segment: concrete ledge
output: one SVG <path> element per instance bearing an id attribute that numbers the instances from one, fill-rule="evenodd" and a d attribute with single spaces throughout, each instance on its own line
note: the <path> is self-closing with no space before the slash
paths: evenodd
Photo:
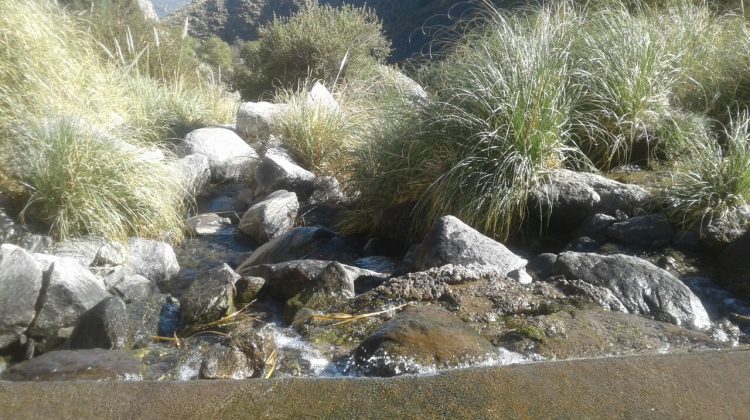
<path id="1" fill-rule="evenodd" d="M 543 363 L 492 368 L 459 370 L 428 377 L 403 377 L 392 379 L 290 379 L 234 381 L 152 382 L 0 383 L 0 419 L 42 418 L 72 418 L 217 419 L 222 418 L 444 418 L 676 418 L 737 419 L 750 416 L 750 351 L 729 351 L 657 356 L 641 356 Z"/>

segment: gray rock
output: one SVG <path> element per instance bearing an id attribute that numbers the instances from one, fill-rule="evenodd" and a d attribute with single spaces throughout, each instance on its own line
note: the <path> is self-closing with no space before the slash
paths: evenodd
<path id="1" fill-rule="evenodd" d="M 107 292 L 104 282 L 92 274 L 89 270 L 74 259 L 52 256 L 36 253 L 35 258 L 46 267 L 44 281 L 45 285 L 40 301 L 38 313 L 29 331 L 35 337 L 53 337 L 57 335 L 58 330 L 75 325 L 81 315 L 107 297 L 112 296 Z"/>
<path id="2" fill-rule="evenodd" d="M 142 301 L 147 299 L 154 295 L 157 291 L 155 284 L 148 279 L 140 275 L 128 273 L 128 270 L 122 267 L 117 267 L 114 271 L 104 278 L 104 282 L 109 292 L 121 298 L 127 303 Z"/>
<path id="3" fill-rule="evenodd" d="M 422 242 L 418 250 L 409 262 L 413 265 L 417 272 L 449 264 L 460 265 L 492 265 L 504 271 L 506 275 L 512 271 L 525 267 L 527 261 L 514 254 L 503 245 L 483 235 L 462 222 L 454 216 L 443 216 L 435 225 L 431 231 Z"/>
<path id="4" fill-rule="evenodd" d="M 133 274 L 137 274 L 147 278 L 155 284 L 161 289 L 167 287 L 169 283 L 178 273 L 180 269 L 176 256 L 172 247 L 167 243 L 139 238 L 130 238 L 128 242 L 128 257 L 126 266 Z"/>
<path id="5" fill-rule="evenodd" d="M 3 244 L 0 248 L 0 350 L 18 340 L 27 329 L 35 317 L 37 303 L 43 282 L 43 266 L 39 263 L 27 252 L 21 248 L 10 244 Z"/>
<path id="6" fill-rule="evenodd" d="M 207 213 L 194 216 L 188 219 L 186 223 L 191 233 L 196 236 L 209 236 L 224 233 L 231 229 L 232 222 L 231 219 L 222 217 L 214 213 Z"/>
<path id="7" fill-rule="evenodd" d="M 218 344 L 209 347 L 203 357 L 199 375 L 203 379 L 242 379 L 251 378 L 255 372 L 253 368 L 249 365 L 247 358 L 241 350 L 235 347 L 229 347 Z"/>
<path id="8" fill-rule="evenodd" d="M 386 323 L 361 343 L 353 353 L 356 371 L 369 376 L 392 376 L 409 373 L 419 373 L 435 367 L 442 368 L 473 362 L 485 361 L 496 353 L 495 347 L 453 314 L 437 306 L 419 306 L 407 309 Z"/>
<path id="9" fill-rule="evenodd" d="M 267 138 L 278 129 L 278 123 L 279 115 L 285 111 L 288 105 L 283 104 L 276 104 L 265 102 L 246 102 L 241 104 L 238 110 L 236 120 L 236 129 L 242 136 L 250 141 L 261 140 Z"/>
<path id="10" fill-rule="evenodd" d="M 153 4 L 150 0 L 138 0 L 138 4 L 140 9 L 143 13 L 145 19 L 155 21 L 159 20 Z"/>
<path id="11" fill-rule="evenodd" d="M 249 276 L 244 276 L 235 283 L 237 295 L 238 304 L 248 304 L 255 300 L 259 295 L 259 294 L 266 282 L 264 278 Z"/>
<path id="12" fill-rule="evenodd" d="M 306 200 L 313 192 L 315 188 L 314 182 L 315 176 L 312 172 L 307 171 L 296 164 L 290 159 L 286 153 L 277 149 L 269 149 L 255 170 L 255 179 L 261 192 L 268 193 L 279 190 L 286 190 L 296 192 L 301 200 Z"/>
<path id="13" fill-rule="evenodd" d="M 552 253 L 543 253 L 530 260 L 525 269 L 537 280 L 541 281 L 553 275 L 554 271 L 554 266 L 557 259 L 557 255 Z"/>
<path id="14" fill-rule="evenodd" d="M 259 157 L 255 151 L 233 131 L 221 128 L 202 128 L 189 133 L 180 147 L 184 150 L 185 155 L 197 153 L 204 155 L 208 160 L 210 170 L 213 181 L 233 181 L 245 179 L 255 168 Z"/>
<path id="15" fill-rule="evenodd" d="M 335 261 L 350 265 L 360 257 L 359 252 L 346 242 L 341 236 L 330 230 L 318 227 L 299 227 L 262 245 L 257 249 L 236 270 L 242 275 L 246 275 L 245 269 L 256 265 L 267 264 L 274 264 L 287 261 L 306 259 L 313 259 Z"/>
<path id="16" fill-rule="evenodd" d="M 646 204 L 650 198 L 650 193 L 641 187 L 617 182 L 592 173 L 583 173 L 560 169 L 551 173 L 547 183 L 530 194 L 529 208 L 539 211 L 543 219 L 548 222 L 550 229 L 564 231 L 579 224 L 589 216 L 598 213 L 613 215 L 619 210 L 628 213 L 632 213 Z"/>
<path id="17" fill-rule="evenodd" d="M 54 248 L 52 254 L 56 256 L 75 259 L 84 266 L 88 267 L 93 265 L 101 247 L 108 243 L 106 239 L 96 236 L 91 235 L 82 237 L 66 239 L 57 244 Z"/>
<path id="18" fill-rule="evenodd" d="M 567 294 L 577 296 L 584 296 L 590 299 L 606 310 L 630 313 L 625 306 L 612 292 L 611 290 L 604 287 L 594 285 L 581 280 L 568 280 L 561 277 L 552 280 L 552 283 Z"/>
<path id="19" fill-rule="evenodd" d="M 576 239 L 565 246 L 564 251 L 585 252 L 594 253 L 598 251 L 601 247 L 600 243 L 593 239 L 585 236 Z"/>
<path id="20" fill-rule="evenodd" d="M 117 266 L 125 264 L 127 257 L 127 250 L 124 244 L 113 242 L 106 242 L 98 251 L 94 260 L 93 265 L 98 267 L 105 266 Z"/>
<path id="21" fill-rule="evenodd" d="M 208 158 L 201 154 L 190 154 L 177 161 L 177 165 L 178 173 L 181 177 L 183 181 L 183 186 L 186 192 L 190 196 L 195 196 L 205 192 L 211 181 L 211 172 Z"/>
<path id="22" fill-rule="evenodd" d="M 341 189 L 340 184 L 337 179 L 329 176 L 324 177 L 319 177 L 314 179 L 313 184 L 313 193 L 309 200 L 311 204 L 328 203 L 332 203 L 345 201 L 346 197 Z"/>
<path id="23" fill-rule="evenodd" d="M 320 81 L 316 81 L 308 90 L 308 99 L 311 103 L 334 112 L 341 112 L 341 107 L 331 93 Z"/>
<path id="24" fill-rule="evenodd" d="M 577 237 L 588 237 L 596 241 L 605 241 L 607 236 L 607 231 L 611 225 L 618 221 L 614 216 L 598 213 L 591 216 L 587 217 L 579 227 L 576 234 Z"/>
<path id="25" fill-rule="evenodd" d="M 671 224 L 664 216 L 655 214 L 633 217 L 621 222 L 614 223 L 607 229 L 607 237 L 611 240 L 628 245 L 647 246 L 654 246 L 665 245 L 671 240 L 675 233 L 675 231 Z"/>
<path id="26" fill-rule="evenodd" d="M 417 100 L 428 100 L 428 95 L 424 88 L 415 81 L 397 69 L 386 65 L 379 65 L 379 72 L 385 79 L 393 83 L 401 93 L 408 95 Z"/>
<path id="27" fill-rule="evenodd" d="M 720 250 L 727 245 L 737 240 L 750 229 L 750 205 L 742 205 L 734 208 L 729 211 L 721 218 L 714 220 L 707 220 L 701 225 L 700 232 L 702 242 L 711 248 Z"/>
<path id="28" fill-rule="evenodd" d="M 76 325 L 70 337 L 70 349 L 89 349 L 93 348 L 112 349 L 126 349 L 129 341 L 128 335 L 129 331 L 127 308 L 125 302 L 118 297 L 113 296 L 104 299 L 81 316 Z"/>
<path id="29" fill-rule="evenodd" d="M 144 380 L 143 370 L 140 361 L 133 355 L 124 351 L 116 350 L 90 349 L 92 350 L 75 350 L 55 351 L 47 353 L 30 360 L 11 367 L 3 373 L 0 379 L 11 381 L 62 381 L 85 380 L 107 381 L 114 380 Z"/>
<path id="30" fill-rule="evenodd" d="M 54 241 L 50 236 L 46 235 L 33 234 L 27 231 L 24 227 L 17 223 L 0 207 L 0 244 L 10 244 L 18 246 L 32 253 L 45 252 L 53 247 Z"/>
<path id="31" fill-rule="evenodd" d="M 250 207 L 243 215 L 238 228 L 258 243 L 263 243 L 276 238 L 288 232 L 293 227 L 299 207 L 296 193 L 280 190 L 271 194 L 264 200 Z"/>
<path id="32" fill-rule="evenodd" d="M 234 307 L 235 297 L 235 284 L 241 277 L 224 263 L 221 267 L 198 274 L 193 282 L 180 299 L 180 305 L 183 319 L 187 322 L 194 323 L 208 324 L 225 316 L 230 309 Z"/>
<path id="33" fill-rule="evenodd" d="M 642 259 L 621 254 L 608 256 L 582 253 L 564 252 L 557 259 L 554 270 L 556 275 L 562 275 L 569 280 L 581 280 L 592 285 L 609 289 L 630 313 L 652 316 L 660 320 L 697 329 L 705 329 L 711 326 L 708 315 L 700 300 L 678 279 L 669 273 Z"/>
<path id="34" fill-rule="evenodd" d="M 722 281 L 731 285 L 738 290 L 750 294 L 750 232 L 747 232 L 738 239 L 733 242 L 726 247 L 719 256 L 719 274 Z"/>
<path id="35" fill-rule="evenodd" d="M 368 256 L 354 261 L 354 266 L 366 270 L 374 271 L 380 273 L 390 275 L 398 271 L 406 268 L 404 264 L 401 262 L 391 258 L 382 256 Z"/>

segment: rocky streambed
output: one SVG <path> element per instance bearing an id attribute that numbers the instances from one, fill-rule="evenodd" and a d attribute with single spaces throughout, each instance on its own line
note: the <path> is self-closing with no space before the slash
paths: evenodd
<path id="1" fill-rule="evenodd" d="M 386 376 L 433 373 L 447 369 L 623 355 L 675 353 L 749 346 L 750 310 L 746 294 L 750 277 L 750 235 L 715 228 L 713 236 L 677 230 L 662 215 L 647 212 L 648 191 L 597 175 L 558 171 L 545 189 L 532 194 L 532 208 L 542 209 L 549 224 L 545 234 L 521 244 L 500 244 L 451 216 L 442 217 L 422 240 L 403 254 L 390 228 L 369 237 L 340 235 L 335 229 L 349 201 L 332 178 L 318 177 L 297 165 L 284 149 L 272 141 L 249 145 L 236 134 L 268 130 L 267 105 L 262 113 L 249 106 L 241 110 L 236 131 L 224 128 L 202 129 L 189 134 L 177 149 L 183 155 L 181 176 L 199 198 L 189 222 L 191 236 L 176 246 L 133 237 L 124 245 L 91 236 L 57 243 L 44 236 L 28 232 L 4 213 L 0 214 L 0 379 L 14 381 L 51 380 L 170 380 L 330 376 Z"/>

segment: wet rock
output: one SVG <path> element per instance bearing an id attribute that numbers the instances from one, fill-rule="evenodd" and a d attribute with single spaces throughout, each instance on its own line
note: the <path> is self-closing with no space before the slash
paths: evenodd
<path id="1" fill-rule="evenodd" d="M 313 226 L 324 227 L 335 231 L 344 218 L 346 208 L 342 205 L 337 203 L 326 202 L 328 203 L 310 204 L 302 204 L 298 213 L 298 223 L 304 226 Z"/>
<path id="2" fill-rule="evenodd" d="M 623 244 L 639 246 L 656 246 L 668 244 L 675 232 L 670 222 L 663 215 L 653 214 L 633 217 L 621 222 L 614 223 L 607 229 L 607 237 L 612 240 Z"/>
<path id="3" fill-rule="evenodd" d="M 371 277 L 369 273 L 362 274 L 362 270 L 346 266 L 336 262 L 332 262 L 327 265 L 313 280 L 299 296 L 295 296 L 297 302 L 288 302 L 288 306 L 291 306 L 295 312 L 302 307 L 306 307 L 312 309 L 327 310 L 340 301 L 353 298 L 355 294 L 355 283 L 360 276 L 364 277 Z"/>
<path id="4" fill-rule="evenodd" d="M 269 149 L 261 161 L 255 171 L 255 179 L 261 193 L 268 193 L 279 190 L 284 190 L 296 192 L 300 200 L 307 200 L 311 195 L 315 188 L 314 180 L 315 175 L 294 163 L 285 152 L 277 149 Z"/>
<path id="5" fill-rule="evenodd" d="M 495 353 L 494 346 L 450 312 L 435 306 L 421 306 L 407 309 L 389 321 L 362 342 L 354 352 L 355 369 L 365 375 L 372 376 L 392 376 L 408 373 L 418 373 L 426 367 L 448 367 L 486 360 L 488 356 Z"/>
<path id="6" fill-rule="evenodd" d="M 401 262 L 391 258 L 382 256 L 368 256 L 354 261 L 354 266 L 363 269 L 373 271 L 384 274 L 393 274 L 398 271 L 406 269 L 405 265 Z"/>
<path id="7" fill-rule="evenodd" d="M 225 316 L 230 309 L 234 307 L 235 295 L 235 284 L 241 277 L 224 263 L 221 267 L 200 273 L 180 299 L 180 305 L 183 319 L 187 322 L 206 324 L 217 320 Z"/>
<path id="8" fill-rule="evenodd" d="M 247 358 L 242 351 L 234 347 L 227 347 L 219 344 L 215 344 L 208 349 L 204 355 L 200 369 L 200 378 L 205 379 L 242 379 L 251 378 L 255 372 L 253 368 L 249 366 Z"/>
<path id="9" fill-rule="evenodd" d="M 190 217 L 192 218 L 187 219 L 186 223 L 192 235 L 197 236 L 207 236 L 219 234 L 226 232 L 231 229 L 232 221 L 228 218 L 222 217 L 214 213 L 208 213 Z"/>
<path id="10" fill-rule="evenodd" d="M 234 284 L 237 292 L 237 299 L 240 304 L 246 304 L 251 302 L 256 299 L 266 282 L 266 280 L 260 277 L 247 276 L 243 276 Z"/>
<path id="11" fill-rule="evenodd" d="M 47 353 L 30 360 L 11 367 L 1 375 L 0 379 L 11 381 L 57 381 L 90 380 L 102 381 L 119 380 L 142 380 L 144 376 L 140 362 L 136 357 L 124 351 L 114 350 L 90 349 L 92 350 L 73 350 L 55 351 Z"/>
<path id="12" fill-rule="evenodd" d="M 257 249 L 236 270 L 242 275 L 246 275 L 245 269 L 256 265 L 267 264 L 274 264 L 288 261 L 304 259 L 313 259 L 335 261 L 350 265 L 360 257 L 359 251 L 355 249 L 342 237 L 330 230 L 318 227 L 299 227 L 264 244 Z"/>
<path id="13" fill-rule="evenodd" d="M 158 318 L 157 331 L 159 336 L 166 337 L 172 337 L 182 326 L 182 319 L 179 302 L 169 297 L 168 297 L 164 303 L 160 306 L 160 310 Z"/>
<path id="14" fill-rule="evenodd" d="M 70 349 L 88 349 L 92 348 L 113 349 L 127 349 L 129 331 L 127 310 L 125 302 L 118 297 L 107 297 L 83 314 L 78 321 L 70 337 Z"/>
<path id="15" fill-rule="evenodd" d="M 25 332 L 35 317 L 37 301 L 43 284 L 43 266 L 34 259 L 32 255 L 21 248 L 11 244 L 3 244 L 0 248 L 0 349 L 4 348 L 18 340 L 21 335 Z"/>
<path id="16" fill-rule="evenodd" d="M 37 254 L 34 257 L 45 266 L 44 287 L 40 301 L 38 313 L 30 329 L 32 336 L 43 337 L 55 336 L 59 329 L 74 326 L 81 315 L 107 297 L 111 296 L 107 290 L 103 281 L 92 274 L 89 270 L 74 259 Z"/>
<path id="17" fill-rule="evenodd" d="M 527 261 L 514 254 L 503 245 L 479 233 L 453 216 L 445 216 L 439 220 L 421 244 L 418 250 L 409 262 L 419 271 L 450 264 L 459 265 L 493 265 L 507 274 L 514 270 L 521 269 L 526 265 Z"/>
<path id="18" fill-rule="evenodd" d="M 577 231 L 577 237 L 588 237 L 596 241 L 606 241 L 608 228 L 613 224 L 618 221 L 615 217 L 600 213 L 598 213 L 591 216 L 587 217 L 579 227 Z"/>
<path id="19" fill-rule="evenodd" d="M 593 285 L 609 289 L 631 313 L 652 316 L 657 319 L 697 329 L 709 328 L 711 324 L 708 316 L 699 299 L 676 277 L 646 261 L 638 258 L 620 254 L 608 256 L 582 253 L 564 252 L 557 259 L 554 270 L 556 275 L 562 275 L 569 280 L 580 280 Z"/>
<path id="20" fill-rule="evenodd" d="M 631 213 L 637 209 L 644 206 L 650 198 L 650 194 L 644 189 L 638 186 L 620 183 L 592 173 L 584 173 L 561 169 L 551 173 L 548 183 L 532 193 L 530 199 L 529 208 L 538 209 L 548 222 L 549 228 L 554 231 L 567 231 L 569 227 L 578 225 L 589 216 L 598 213 L 614 215 L 617 210 L 627 213 Z"/>
<path id="21" fill-rule="evenodd" d="M 276 238 L 288 232 L 293 227 L 297 214 L 299 208 L 299 204 L 295 193 L 279 190 L 271 194 L 264 200 L 250 207 L 243 215 L 239 225 L 239 229 L 260 244 Z"/>
<path id="22" fill-rule="evenodd" d="M 10 244 L 18 246 L 30 252 L 36 253 L 39 252 L 45 252 L 52 248 L 54 243 L 53 239 L 47 235 L 43 235 L 33 234 L 27 231 L 24 227 L 17 223 L 0 207 L 0 244 Z"/>
<path id="23" fill-rule="evenodd" d="M 529 274 L 530 274 L 537 280 L 543 280 L 554 274 L 554 266 L 558 255 L 550 253 L 543 253 L 532 259 L 528 264 L 526 268 Z"/>
<path id="24" fill-rule="evenodd" d="M 258 330 L 245 326 L 240 326 L 231 332 L 229 340 L 229 345 L 234 348 L 238 349 L 244 354 L 247 359 L 247 366 L 252 370 L 251 377 L 262 377 L 266 372 L 267 366 L 267 362 L 276 351 L 276 344 L 272 335 L 265 329 Z"/>
<path id="25" fill-rule="evenodd" d="M 592 253 L 598 251 L 601 245 L 595 240 L 591 238 L 583 236 L 585 237 L 580 237 L 566 245 L 565 251 L 582 252 L 587 253 L 585 252 Z"/>
<path id="26" fill-rule="evenodd" d="M 278 116 L 286 110 L 286 104 L 276 104 L 265 102 L 246 102 L 241 104 L 238 110 L 236 120 L 236 129 L 242 136 L 250 141 L 258 140 L 268 138 L 277 128 Z"/>
<path id="27" fill-rule="evenodd" d="M 177 161 L 177 165 L 178 173 L 183 180 L 183 185 L 186 192 L 191 196 L 196 196 L 206 191 L 211 181 L 211 172 L 208 158 L 201 154 L 190 154 Z"/>
<path id="28" fill-rule="evenodd" d="M 157 288 L 151 281 L 144 277 L 137 274 L 130 274 L 127 270 L 122 267 L 117 267 L 114 271 L 103 279 L 108 291 L 112 294 L 121 298 L 127 303 L 142 301 L 148 299 L 157 292 Z"/>
<path id="29" fill-rule="evenodd" d="M 724 282 L 731 285 L 741 291 L 750 294 L 750 231 L 727 246 L 722 252 L 719 257 L 719 265 L 720 279 Z"/>
<path id="30" fill-rule="evenodd" d="M 564 278 L 557 278 L 550 281 L 557 287 L 567 294 L 574 296 L 583 296 L 588 297 L 592 301 L 607 310 L 628 313 L 628 309 L 623 304 L 610 290 L 604 287 L 598 286 L 579 280 L 568 280 Z"/>
<path id="31" fill-rule="evenodd" d="M 167 243 L 137 238 L 131 238 L 128 242 L 128 256 L 126 267 L 133 273 L 145 277 L 155 283 L 160 289 L 164 289 L 169 283 L 178 273 L 180 269 L 176 256 L 172 247 Z"/>
<path id="32" fill-rule="evenodd" d="M 216 182 L 225 181 L 234 181 L 244 179 L 254 171 L 259 157 L 255 151 L 233 131 L 221 128 L 202 128 L 188 133 L 180 147 L 186 155 L 197 153 L 207 157 L 211 174 L 212 180 Z"/>

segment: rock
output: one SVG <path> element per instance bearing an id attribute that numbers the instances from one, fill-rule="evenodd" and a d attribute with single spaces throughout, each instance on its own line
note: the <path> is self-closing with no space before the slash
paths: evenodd
<path id="1" fill-rule="evenodd" d="M 112 296 L 107 292 L 104 282 L 92 274 L 89 270 L 74 259 L 52 256 L 36 253 L 35 258 L 46 267 L 44 279 L 45 286 L 40 300 L 38 313 L 29 331 L 35 337 L 55 337 L 59 329 L 74 326 L 81 315 L 107 297 Z"/>
<path id="2" fill-rule="evenodd" d="M 114 350 L 90 349 L 92 350 L 75 350 L 55 351 L 47 353 L 30 360 L 11 367 L 3 373 L 0 379 L 11 381 L 62 381 L 85 380 L 107 381 L 114 380 L 142 380 L 144 376 L 140 362 L 136 357 L 124 351 Z"/>
<path id="3" fill-rule="evenodd" d="M 235 284 L 241 277 L 224 263 L 221 267 L 198 274 L 194 281 L 180 299 L 180 304 L 183 320 L 189 323 L 195 323 L 208 324 L 223 317 L 234 307 L 235 297 Z"/>
<path id="4" fill-rule="evenodd" d="M 190 154 L 177 161 L 178 175 L 182 177 L 183 181 L 183 185 L 185 190 L 189 196 L 196 196 L 206 191 L 210 183 L 212 177 L 208 158 L 202 154 Z"/>
<path id="5" fill-rule="evenodd" d="M 360 257 L 359 251 L 355 249 L 343 238 L 331 230 L 317 227 L 299 227 L 260 246 L 238 267 L 237 272 L 243 275 L 247 275 L 245 269 L 256 265 L 267 264 L 274 264 L 287 261 L 306 259 L 313 259 L 335 261 L 350 265 Z"/>
<path id="6" fill-rule="evenodd" d="M 327 88 L 323 84 L 317 81 L 309 88 L 308 95 L 308 100 L 314 104 L 334 112 L 340 112 L 341 110 L 340 106 L 336 100 Z"/>
<path id="7" fill-rule="evenodd" d="M 392 376 L 408 373 L 419 373 L 432 367 L 442 368 L 456 366 L 467 363 L 484 361 L 497 352 L 494 346 L 450 312 L 436 306 L 420 306 L 407 309 L 389 321 L 362 342 L 353 353 L 357 371 L 368 376 Z"/>
<path id="8" fill-rule="evenodd" d="M 33 234 L 27 231 L 24 227 L 17 223 L 0 207 L 0 244 L 10 244 L 18 246 L 32 253 L 45 252 L 52 248 L 54 241 L 49 235 L 43 235 Z"/>
<path id="9" fill-rule="evenodd" d="M 169 244 L 162 242 L 138 238 L 130 238 L 128 242 L 128 258 L 126 266 L 133 274 L 137 274 L 147 278 L 155 284 L 161 289 L 167 287 L 169 283 L 178 273 L 180 269 L 176 256 L 173 249 Z"/>
<path id="10" fill-rule="evenodd" d="M 212 178 L 214 182 L 243 180 L 254 171 L 259 157 L 255 151 L 233 131 L 221 128 L 202 128 L 191 132 L 186 137 L 181 147 L 186 155 L 197 153 L 204 155 L 208 160 Z"/>
<path id="11" fill-rule="evenodd" d="M 720 250 L 729 244 L 737 240 L 750 229 L 750 205 L 741 205 L 731 209 L 721 218 L 705 221 L 700 228 L 701 241 L 708 247 L 716 250 Z"/>
<path id="12" fill-rule="evenodd" d="M 720 279 L 724 282 L 731 285 L 747 294 L 750 294 L 750 232 L 747 232 L 738 239 L 733 242 L 726 247 L 719 256 L 719 267 Z"/>
<path id="13" fill-rule="evenodd" d="M 621 222 L 614 223 L 607 229 L 607 237 L 612 240 L 623 244 L 641 246 L 654 246 L 665 245 L 671 240 L 675 233 L 671 224 L 664 216 L 656 214 L 651 215 L 637 216 Z"/>
<path id="14" fill-rule="evenodd" d="M 584 173 L 561 169 L 552 172 L 547 183 L 531 193 L 529 203 L 529 208 L 540 212 L 542 219 L 551 230 L 565 232 L 572 226 L 578 225 L 589 216 L 598 213 L 614 215 L 617 210 L 630 213 L 644 206 L 650 198 L 648 191 L 641 187 L 617 182 L 592 173 Z"/>
<path id="15" fill-rule="evenodd" d="M 118 297 L 107 297 L 83 314 L 78 321 L 70 337 L 70 349 L 88 349 L 92 348 L 113 349 L 125 349 L 128 343 L 128 320 L 126 303 Z"/>
<path id="16" fill-rule="evenodd" d="M 333 203 L 345 201 L 346 198 L 337 179 L 329 176 L 324 177 L 319 177 L 314 179 L 313 184 L 313 193 L 309 200 L 311 204 L 328 203 Z"/>
<path id="17" fill-rule="evenodd" d="M 262 277 L 244 276 L 239 279 L 235 285 L 236 291 L 237 299 L 240 304 L 247 304 L 255 300 L 258 296 L 266 281 Z"/>
<path id="18" fill-rule="evenodd" d="M 285 111 L 287 107 L 285 104 L 276 104 L 265 102 L 246 102 L 241 104 L 238 110 L 236 120 L 236 129 L 242 136 L 250 141 L 261 140 L 267 138 L 278 129 L 278 116 Z"/>
<path id="19" fill-rule="evenodd" d="M 0 248 L 0 350 L 15 342 L 24 334 L 36 315 L 36 306 L 43 283 L 43 266 L 39 263 L 27 252 L 21 248 L 10 244 L 3 244 Z"/>
<path id="20" fill-rule="evenodd" d="M 557 254 L 547 253 L 543 253 L 532 259 L 525 268 L 536 280 L 541 281 L 551 276 L 554 272 L 554 268 L 557 258 Z"/>
<path id="21" fill-rule="evenodd" d="M 570 280 L 560 277 L 552 280 L 553 284 L 567 294 L 574 296 L 583 296 L 587 297 L 606 310 L 629 313 L 628 309 L 622 303 L 609 289 L 600 286 L 596 286 L 581 280 Z"/>
<path id="22" fill-rule="evenodd" d="M 386 65 L 379 65 L 378 67 L 381 75 L 386 80 L 391 82 L 402 93 L 410 96 L 417 100 L 428 100 L 428 95 L 421 85 L 397 69 Z"/>
<path id="23" fill-rule="evenodd" d="M 315 188 L 314 180 L 316 176 L 311 172 L 307 171 L 296 164 L 282 151 L 278 149 L 269 149 L 255 170 L 255 179 L 261 192 L 268 193 L 279 190 L 286 190 L 296 192 L 301 200 L 305 200 L 310 197 Z"/>
<path id="24" fill-rule="evenodd" d="M 159 21 L 158 16 L 155 11 L 154 6 L 150 0 L 138 0 L 138 4 L 140 9 L 143 13 L 145 19 L 155 21 Z"/>
<path id="25" fill-rule="evenodd" d="M 207 213 L 191 217 L 186 221 L 188 228 L 193 235 L 198 236 L 209 236 L 227 232 L 231 227 L 232 223 L 231 219 L 222 217 L 214 213 Z"/>
<path id="26" fill-rule="evenodd" d="M 600 248 L 600 244 L 595 240 L 588 237 L 584 236 L 580 237 L 566 245 L 564 249 L 566 251 L 581 252 L 596 253 Z"/>
<path id="27" fill-rule="evenodd" d="M 297 222 L 303 226 L 315 226 L 324 227 L 335 231 L 346 216 L 346 207 L 338 203 L 326 202 L 327 203 L 309 204 L 302 204 L 298 212 L 298 218 Z"/>
<path id="28" fill-rule="evenodd" d="M 554 274 L 564 276 L 569 280 L 581 280 L 592 285 L 607 288 L 620 300 L 630 313 L 653 316 L 657 319 L 697 329 L 705 329 L 711 326 L 710 320 L 700 300 L 676 277 L 646 261 L 638 258 L 620 254 L 608 256 L 582 253 L 565 252 L 560 254 L 555 264 Z"/>
<path id="29" fill-rule="evenodd" d="M 75 259 L 82 265 L 86 267 L 92 266 L 101 247 L 107 244 L 107 240 L 101 237 L 89 235 L 83 237 L 71 238 L 64 240 L 56 245 L 53 250 L 52 254 L 56 256 Z"/>
<path id="30" fill-rule="evenodd" d="M 576 234 L 577 237 L 587 237 L 600 242 L 606 240 L 609 227 L 613 224 L 618 221 L 615 217 L 600 213 L 598 213 L 591 216 L 587 217 L 579 227 Z"/>
<path id="31" fill-rule="evenodd" d="M 227 347 L 219 344 L 215 344 L 209 348 L 204 356 L 200 369 L 200 378 L 205 379 L 242 379 L 251 378 L 255 371 L 249 366 L 247 358 L 242 351 L 234 347 Z"/>
<path id="32" fill-rule="evenodd" d="M 265 329 L 257 330 L 244 326 L 240 326 L 230 333 L 229 345 L 234 348 L 239 349 L 246 356 L 249 368 L 253 369 L 252 377 L 261 377 L 265 373 L 266 363 L 276 351 L 276 345 L 272 334 Z"/>
<path id="33" fill-rule="evenodd" d="M 113 242 L 107 242 L 100 247 L 94 260 L 93 265 L 98 267 L 107 266 L 117 266 L 125 264 L 127 259 L 127 250 L 124 244 Z"/>
<path id="34" fill-rule="evenodd" d="M 238 228 L 258 243 L 264 243 L 276 238 L 288 232 L 293 227 L 297 214 L 299 208 L 299 204 L 295 193 L 280 190 L 271 194 L 264 200 L 250 207 L 243 215 Z"/>
<path id="35" fill-rule="evenodd" d="M 103 279 L 108 291 L 112 294 L 121 298 L 127 303 L 142 301 L 148 299 L 157 292 L 157 288 L 151 281 L 144 277 L 136 274 L 130 274 L 127 270 L 122 267 L 117 267 L 114 271 Z"/>
<path id="36" fill-rule="evenodd" d="M 512 271 L 525 267 L 527 261 L 514 254 L 503 245 L 483 235 L 462 222 L 453 216 L 444 216 L 436 224 L 421 244 L 410 263 L 419 271 L 450 264 L 457 265 L 492 265 L 505 272 L 506 275 Z"/>
<path id="37" fill-rule="evenodd" d="M 389 275 L 393 274 L 398 271 L 404 270 L 406 268 L 403 263 L 392 258 L 381 256 L 368 256 L 354 261 L 354 266 L 363 269 Z"/>

